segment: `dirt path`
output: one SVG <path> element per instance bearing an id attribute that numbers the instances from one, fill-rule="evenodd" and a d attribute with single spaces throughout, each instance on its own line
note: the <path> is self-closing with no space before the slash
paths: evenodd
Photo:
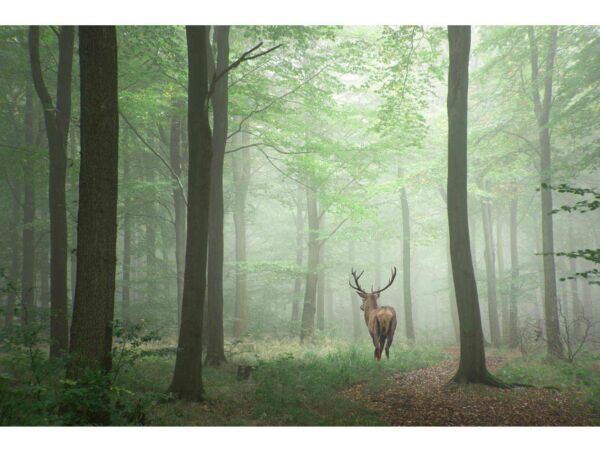
<path id="1" fill-rule="evenodd" d="M 383 421 L 392 426 L 458 426 L 462 425 L 483 426 L 546 426 L 567 425 L 571 426 L 590 425 L 592 415 L 588 406 L 575 400 L 571 394 L 542 388 L 527 388 L 499 389 L 480 385 L 459 386 L 446 384 L 457 369 L 457 358 L 430 367 L 396 375 L 391 378 L 386 389 L 375 394 L 370 394 L 364 385 L 357 385 L 347 391 L 347 395 L 354 400 L 366 403 L 369 408 L 380 413 Z M 493 371 L 505 362 L 496 357 L 488 357 L 488 367 Z"/>

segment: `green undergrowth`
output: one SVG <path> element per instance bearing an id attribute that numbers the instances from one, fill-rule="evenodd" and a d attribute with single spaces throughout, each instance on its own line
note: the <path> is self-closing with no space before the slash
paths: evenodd
<path id="1" fill-rule="evenodd" d="M 433 347 L 399 347 L 391 350 L 390 360 L 374 361 L 372 346 L 347 343 L 337 344 L 331 341 L 324 341 L 309 347 L 302 347 L 292 342 L 282 342 L 272 343 L 268 340 L 260 342 L 246 342 L 230 347 L 228 362 L 217 369 L 208 367 L 204 369 L 204 378 L 207 401 L 198 405 L 180 401 L 163 403 L 154 408 L 149 416 L 150 422 L 159 425 L 381 425 L 378 415 L 364 406 L 349 399 L 343 391 L 357 383 L 364 383 L 372 392 L 383 388 L 391 374 L 432 365 L 447 357 L 440 349 Z M 140 363 L 137 370 L 126 377 L 131 389 L 166 389 L 173 365 L 173 357 L 148 358 Z M 239 379 L 237 375 L 238 365 L 250 365 L 254 368 L 249 379 Z"/>
<path id="2" fill-rule="evenodd" d="M 548 361 L 544 353 L 537 354 L 526 357 L 520 357 L 512 359 L 494 374 L 504 381 L 511 383 L 520 383 L 543 387 L 554 387 L 590 404 L 594 417 L 600 417 L 600 352 L 584 354 L 573 363 L 562 361 Z M 600 426 L 600 421 L 596 424 Z"/>

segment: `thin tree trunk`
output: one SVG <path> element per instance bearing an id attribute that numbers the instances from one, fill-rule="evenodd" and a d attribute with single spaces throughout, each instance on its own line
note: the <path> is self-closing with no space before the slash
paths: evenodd
<path id="1" fill-rule="evenodd" d="M 361 334 L 361 326 L 360 321 L 361 317 L 360 310 L 360 306 L 361 302 L 356 300 L 360 298 L 358 297 L 355 290 L 349 287 L 350 303 L 351 307 L 351 311 L 353 326 L 353 335 L 354 339 L 360 338 Z M 355 262 L 355 242 L 351 240 L 349 243 L 348 251 L 349 253 L 348 258 L 350 266 L 353 267 Z"/>
<path id="2" fill-rule="evenodd" d="M 10 250 L 11 260 L 9 276 L 10 285 L 7 294 L 7 299 L 4 324 L 6 330 L 11 330 L 14 322 L 14 312 L 17 299 L 17 294 L 20 263 L 20 251 L 19 253 L 20 241 L 19 233 L 20 225 L 20 214 L 21 206 L 18 199 L 20 196 L 21 184 L 15 176 L 15 190 L 12 201 L 10 221 Z"/>
<path id="3" fill-rule="evenodd" d="M 247 247 L 246 230 L 247 225 L 246 208 L 246 204 L 251 172 L 251 162 L 248 148 L 238 151 L 232 155 L 232 169 L 235 195 L 234 196 L 234 207 L 233 216 L 235 229 L 236 247 L 236 297 L 233 330 L 233 337 L 238 338 L 246 331 L 246 312 L 248 297 Z M 242 131 L 234 136 L 233 143 L 234 148 L 240 145 L 244 146 L 248 144 L 248 137 L 246 133 Z"/>
<path id="4" fill-rule="evenodd" d="M 39 57 L 39 27 L 33 26 L 29 28 L 29 51 L 34 85 L 43 108 L 49 149 L 49 202 L 50 224 L 50 279 L 51 289 L 50 358 L 59 357 L 68 348 L 67 287 L 67 258 L 68 252 L 66 202 L 66 147 L 71 116 L 71 85 L 74 39 L 75 31 L 73 26 L 61 26 L 59 34 L 59 55 L 56 98 L 56 109 L 44 81 Z"/>
<path id="5" fill-rule="evenodd" d="M 315 322 L 317 285 L 318 281 L 319 248 L 319 219 L 317 193 L 312 189 L 307 189 L 308 244 L 307 273 L 303 306 L 300 340 L 303 342 L 311 338 L 314 334 Z"/>
<path id="6" fill-rule="evenodd" d="M 302 185 L 298 184 L 297 188 L 296 203 L 296 214 L 295 218 L 296 234 L 296 269 L 299 271 L 303 263 L 304 243 L 304 209 L 302 206 L 304 202 L 304 190 Z M 292 308 L 292 322 L 297 322 L 300 318 L 300 306 L 302 283 L 302 276 L 297 275 L 294 284 L 294 290 Z"/>
<path id="7" fill-rule="evenodd" d="M 484 251 L 486 271 L 486 277 L 488 304 L 488 313 L 489 317 L 491 342 L 494 347 L 499 347 L 501 343 L 500 329 L 498 317 L 496 279 L 494 250 L 491 219 L 488 205 L 481 201 L 481 207 L 484 241 L 485 246 Z"/>
<path id="8" fill-rule="evenodd" d="M 22 264 L 21 277 L 21 312 L 20 316 L 22 325 L 32 325 L 35 319 L 34 289 L 35 281 L 35 238 L 34 233 L 35 209 L 35 176 L 33 152 L 34 137 L 33 122 L 34 118 L 33 101 L 33 96 L 29 82 L 27 86 L 24 118 L 25 140 L 28 157 L 23 166 L 23 189 L 24 193 L 23 204 Z"/>
<path id="9" fill-rule="evenodd" d="M 501 212 L 499 208 L 497 209 L 496 228 L 496 239 L 498 268 L 498 280 L 500 285 L 502 286 L 502 281 L 504 278 L 505 273 L 504 262 L 504 245 L 502 234 L 502 228 Z M 499 289 L 498 294 L 498 298 L 500 303 L 501 325 L 501 334 L 503 343 L 507 344 L 509 340 L 509 303 L 502 293 L 502 289 Z"/>
<path id="10" fill-rule="evenodd" d="M 209 123 L 207 103 L 208 87 L 208 64 L 207 43 L 209 26 L 186 26 L 188 53 L 188 125 L 189 149 L 188 202 L 186 256 L 182 310 L 182 321 L 179 336 L 175 368 L 169 391 L 184 400 L 198 401 L 203 399 L 202 366 L 202 335 L 206 281 L 209 217 L 211 152 L 211 131 Z"/>
<path id="11" fill-rule="evenodd" d="M 538 67 L 538 55 L 537 44 L 533 27 L 529 27 L 528 31 L 531 53 L 532 89 L 535 113 L 539 129 L 541 186 L 542 240 L 542 245 L 544 272 L 544 304 L 547 350 L 549 355 L 558 358 L 563 359 L 563 348 L 560 336 L 560 328 L 558 316 L 555 261 L 554 256 L 554 244 L 552 207 L 551 174 L 551 153 L 549 121 L 552 102 L 552 92 L 554 61 L 557 45 L 557 27 L 552 27 L 550 34 L 545 64 L 544 85 L 544 97 L 541 101 L 538 85 L 539 72 Z"/>
<path id="12" fill-rule="evenodd" d="M 324 261 L 325 243 L 321 243 L 319 251 L 319 260 L 317 280 L 317 295 L 316 300 L 317 308 L 316 315 L 317 327 L 320 331 L 324 331 L 325 325 L 325 276 Z M 321 218 L 320 226 L 325 227 L 325 214 Z"/>
<path id="13" fill-rule="evenodd" d="M 448 26 L 449 50 L 449 66 L 447 106 L 448 114 L 448 172 L 447 203 L 452 269 L 459 316 L 461 349 L 459 367 L 452 381 L 462 383 L 495 383 L 486 367 L 483 335 L 476 282 L 472 263 L 469 233 L 467 197 L 467 124 L 468 72 L 471 31 L 470 26 Z"/>
<path id="14" fill-rule="evenodd" d="M 208 335 L 206 363 L 212 366 L 217 366 L 226 361 L 224 350 L 223 311 L 223 282 L 224 240 L 223 236 L 224 218 L 223 191 L 223 168 L 228 129 L 228 76 L 226 73 L 217 83 L 212 99 L 214 133 L 212 138 L 213 146 L 213 154 L 211 172 L 211 194 L 210 205 L 209 228 L 208 271 Z M 214 41 L 216 41 L 217 50 L 216 73 L 223 73 L 229 65 L 229 26 L 214 26 Z"/>
<path id="15" fill-rule="evenodd" d="M 70 351 L 73 359 L 69 367 L 68 377 L 80 378 L 87 369 L 110 371 L 112 367 L 112 330 L 113 324 L 116 262 L 118 179 L 118 116 L 117 49 L 116 30 L 114 26 L 80 26 L 79 31 L 79 49 L 81 88 L 81 165 L 79 183 L 79 197 L 77 255 L 77 280 L 71 331 L 71 344 Z"/>
<path id="16" fill-rule="evenodd" d="M 131 252 L 132 230 L 131 217 L 130 213 L 131 205 L 131 200 L 129 195 L 126 190 L 124 197 L 123 210 L 123 249 L 122 272 L 122 315 L 124 323 L 128 324 L 130 320 L 131 292 L 131 261 L 132 257 Z M 124 152 L 124 165 L 123 178 L 128 181 L 131 176 L 130 172 L 131 160 L 129 153 Z"/>
<path id="17" fill-rule="evenodd" d="M 183 191 L 179 184 L 175 184 L 172 191 L 173 200 L 175 215 L 175 252 L 177 275 L 177 320 L 178 330 L 181 324 L 181 305 L 183 290 L 185 259 L 186 208 Z M 170 128 L 170 165 L 175 174 L 181 179 L 182 171 L 181 142 L 182 127 L 181 120 L 179 113 L 183 106 L 181 98 L 173 101 L 173 111 Z"/>
<path id="18" fill-rule="evenodd" d="M 402 230 L 403 252 L 402 256 L 403 270 L 403 289 L 404 305 L 405 327 L 406 336 L 408 340 L 414 342 L 415 338 L 415 334 L 413 320 L 411 287 L 411 261 L 410 238 L 410 213 L 406 189 L 402 186 L 401 193 L 402 217 Z"/>
<path id="19" fill-rule="evenodd" d="M 510 301 L 509 310 L 509 337 L 508 341 L 510 348 L 515 348 L 519 345 L 518 326 L 518 306 L 517 302 L 518 294 L 519 264 L 518 256 L 517 225 L 518 198 L 516 194 L 511 200 L 510 211 L 510 247 L 511 269 Z"/>
<path id="20" fill-rule="evenodd" d="M 572 277 L 569 281 L 571 290 L 572 308 L 572 312 L 574 323 L 574 330 L 575 338 L 579 341 L 583 339 L 584 333 L 583 325 L 584 326 L 583 318 L 584 320 L 583 307 L 579 294 L 579 277 L 576 276 L 577 270 L 577 258 L 568 258 L 569 262 L 569 276 Z M 574 251 L 575 247 L 572 225 L 570 222 L 568 233 L 568 243 L 569 251 Z"/>

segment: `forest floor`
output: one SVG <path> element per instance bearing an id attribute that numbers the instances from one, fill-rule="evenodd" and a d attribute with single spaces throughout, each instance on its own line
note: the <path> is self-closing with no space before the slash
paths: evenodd
<path id="1" fill-rule="evenodd" d="M 456 371 L 458 364 L 458 353 L 456 349 L 450 349 L 446 351 L 454 357 L 429 367 L 392 375 L 388 380 L 387 387 L 379 392 L 371 392 L 364 383 L 356 384 L 346 391 L 346 395 L 355 401 L 367 404 L 368 408 L 376 412 L 385 424 L 393 426 L 575 426 L 596 425 L 600 423 L 600 414 L 587 399 L 576 390 L 541 387 L 518 387 L 510 389 L 502 389 L 481 385 L 458 385 L 448 382 Z M 502 369 L 511 361 L 519 359 L 515 354 L 505 352 L 487 357 L 488 370 L 502 375 Z M 510 378 L 510 368 L 505 374 Z"/>

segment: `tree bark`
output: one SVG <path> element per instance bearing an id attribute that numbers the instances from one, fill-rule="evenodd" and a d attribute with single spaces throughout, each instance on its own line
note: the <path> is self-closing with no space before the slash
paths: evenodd
<path id="1" fill-rule="evenodd" d="M 24 118 L 25 142 L 27 154 L 27 159 L 23 166 L 23 189 L 24 193 L 23 206 L 22 260 L 21 281 L 21 305 L 20 318 L 22 326 L 33 325 L 35 318 L 34 288 L 35 284 L 35 238 L 34 233 L 35 209 L 35 177 L 33 148 L 34 140 L 34 117 L 33 98 L 30 84 L 28 82 L 26 94 Z"/>
<path id="2" fill-rule="evenodd" d="M 557 27 L 551 27 L 545 63 L 544 86 L 543 101 L 540 97 L 538 86 L 539 71 L 538 66 L 538 52 L 534 28 L 529 26 L 528 33 L 531 55 L 532 91 L 535 114 L 539 129 L 541 186 L 542 234 L 542 244 L 544 275 L 544 306 L 547 348 L 548 354 L 553 357 L 562 359 L 564 355 L 560 334 L 557 303 L 556 272 L 554 254 L 554 244 L 552 207 L 551 174 L 551 153 L 549 121 L 552 103 L 552 92 L 554 61 L 557 47 Z"/>
<path id="3" fill-rule="evenodd" d="M 296 234 L 296 267 L 299 271 L 303 264 L 304 242 L 304 208 L 302 207 L 304 200 L 304 190 L 302 185 L 298 184 L 297 188 L 296 203 L 296 214 L 295 218 Z M 296 322 L 300 320 L 300 306 L 302 283 L 302 276 L 297 275 L 294 284 L 294 290 L 292 308 L 292 322 Z"/>
<path id="4" fill-rule="evenodd" d="M 411 261 L 410 238 L 410 216 L 409 207 L 406 189 L 402 186 L 401 193 L 402 217 L 402 230 L 403 252 L 402 256 L 403 270 L 403 289 L 404 305 L 405 327 L 406 336 L 409 341 L 414 342 L 415 338 L 415 334 L 413 320 L 412 305 L 411 282 Z"/>
<path id="5" fill-rule="evenodd" d="M 458 370 L 452 380 L 461 383 L 495 383 L 486 368 L 484 344 L 477 289 L 471 255 L 469 232 L 467 198 L 467 124 L 468 72 L 471 31 L 470 26 L 448 26 L 449 50 L 449 67 L 447 104 L 448 116 L 448 172 L 447 203 L 452 269 L 458 309 L 460 328 L 460 360 Z"/>
<path id="6" fill-rule="evenodd" d="M 208 275 L 208 335 L 206 363 L 212 366 L 217 366 L 226 361 L 224 350 L 223 311 L 223 284 L 224 240 L 223 236 L 224 216 L 223 193 L 223 169 L 226 143 L 228 132 L 228 75 L 224 74 L 217 83 L 212 97 L 214 134 L 212 138 L 213 148 L 213 154 L 211 172 L 211 190 L 209 224 Z M 217 48 L 216 73 L 220 74 L 226 70 L 229 64 L 229 26 L 214 26 L 214 38 Z"/>
<path id="7" fill-rule="evenodd" d="M 481 207 L 484 241 L 484 252 L 486 272 L 486 277 L 488 304 L 488 311 L 490 327 L 490 334 L 491 342 L 494 347 L 499 347 L 501 344 L 501 339 L 497 303 L 496 273 L 495 268 L 495 260 L 493 239 L 492 230 L 492 226 L 489 207 L 482 199 L 481 203 Z"/>
<path id="8" fill-rule="evenodd" d="M 175 368 L 169 391 L 183 400 L 198 401 L 203 400 L 202 366 L 202 335 L 206 281 L 210 187 L 210 176 L 212 152 L 211 147 L 211 132 L 208 115 L 208 86 L 207 67 L 208 63 L 207 44 L 209 26 L 186 26 L 188 56 L 188 125 L 189 147 L 188 201 L 186 259 L 182 308 L 182 319 Z"/>
<path id="9" fill-rule="evenodd" d="M 237 152 L 232 155 L 232 169 L 235 195 L 234 196 L 234 207 L 233 216 L 235 229 L 236 249 L 236 298 L 234 315 L 233 334 L 234 338 L 238 338 L 246 331 L 246 312 L 248 297 L 247 247 L 246 231 L 247 225 L 246 208 L 246 204 L 251 172 L 251 163 L 249 149 L 246 148 Z M 240 144 L 243 146 L 247 145 L 248 138 L 246 133 L 242 131 L 234 136 L 233 142 L 235 147 Z"/>
<path id="10" fill-rule="evenodd" d="M 69 377 L 80 378 L 86 369 L 111 371 L 112 330 L 113 324 L 116 262 L 118 179 L 118 106 L 117 47 L 115 26 L 79 26 L 79 49 L 81 88 L 81 165 L 79 183 L 79 200 L 77 244 L 77 278 L 71 332 L 71 361 L 68 372 Z"/>
<path id="11" fill-rule="evenodd" d="M 50 274 L 51 296 L 50 344 L 50 358 L 59 357 L 68 348 L 67 287 L 67 259 L 68 251 L 66 205 L 66 147 L 71 116 L 71 85 L 74 39 L 75 31 L 73 26 L 61 26 L 59 34 L 59 55 L 56 98 L 56 109 L 43 79 L 39 53 L 39 27 L 33 26 L 29 30 L 29 51 L 34 85 L 43 108 L 49 149 L 49 202 L 50 224 Z"/>
<path id="12" fill-rule="evenodd" d="M 509 334 L 508 343 L 510 348 L 515 348 L 519 345 L 518 326 L 518 305 L 517 301 L 519 288 L 518 287 L 519 271 L 517 223 L 518 199 L 517 194 L 511 199 L 510 212 L 510 247 L 511 269 L 510 301 L 509 310 Z"/>

